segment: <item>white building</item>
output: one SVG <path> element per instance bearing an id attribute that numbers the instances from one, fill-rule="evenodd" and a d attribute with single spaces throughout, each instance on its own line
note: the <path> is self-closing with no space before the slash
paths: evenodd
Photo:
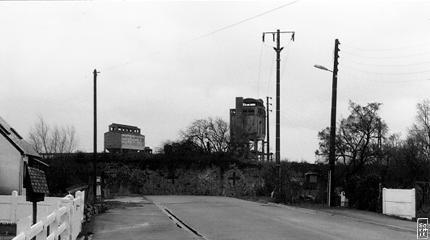
<path id="1" fill-rule="evenodd" d="M 24 140 L 21 135 L 4 120 L 0 116 L 0 195 L 10 195 L 13 190 L 17 190 L 20 195 L 26 193 L 23 190 L 23 185 L 26 166 L 37 165 L 47 165 L 40 160 L 40 156 L 29 143 Z"/>

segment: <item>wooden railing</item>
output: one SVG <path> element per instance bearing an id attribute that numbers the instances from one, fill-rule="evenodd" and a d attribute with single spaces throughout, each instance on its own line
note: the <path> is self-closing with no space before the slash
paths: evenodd
<path id="1" fill-rule="evenodd" d="M 84 216 L 84 199 L 85 193 L 80 191 L 76 192 L 75 199 L 72 195 L 68 195 L 59 201 L 55 210 L 47 216 L 42 218 L 35 224 L 31 224 L 32 220 L 31 216 L 22 219 L 17 222 L 17 236 L 12 240 L 29 240 L 34 238 L 37 240 L 58 240 L 60 239 L 75 240 L 80 232 Z"/>

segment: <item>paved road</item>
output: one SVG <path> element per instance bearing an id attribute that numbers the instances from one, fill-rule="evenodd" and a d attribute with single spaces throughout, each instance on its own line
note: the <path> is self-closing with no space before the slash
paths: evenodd
<path id="1" fill-rule="evenodd" d="M 222 197 L 188 196 L 147 196 L 146 198 L 154 203 L 162 209 L 167 209 L 180 220 L 201 235 L 202 239 L 215 240 L 278 240 L 293 239 L 304 240 L 319 239 L 323 240 L 344 239 L 403 239 L 416 239 L 416 226 L 414 222 L 399 220 L 375 214 L 364 214 L 366 217 L 357 217 L 353 214 L 341 214 L 268 204 L 264 204 Z M 180 239 L 173 235 L 169 239 Z"/>
<path id="2" fill-rule="evenodd" d="M 195 239 L 191 234 L 176 226 L 160 209 L 150 202 L 147 201 L 141 197 L 123 197 L 115 199 L 114 207 L 106 212 L 97 216 L 96 217 L 90 229 L 94 234 L 91 238 L 95 240 L 132 240 L 136 239 L 155 240 L 167 240 L 171 239 L 184 240 L 190 240 Z"/>

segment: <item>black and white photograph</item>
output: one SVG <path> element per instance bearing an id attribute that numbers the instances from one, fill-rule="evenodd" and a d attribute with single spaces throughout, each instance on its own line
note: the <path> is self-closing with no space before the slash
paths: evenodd
<path id="1" fill-rule="evenodd" d="M 0 240 L 349 240 L 381 240 L 429 239 L 430 197 L 430 0 L 168 0 L 0 0 Z"/>

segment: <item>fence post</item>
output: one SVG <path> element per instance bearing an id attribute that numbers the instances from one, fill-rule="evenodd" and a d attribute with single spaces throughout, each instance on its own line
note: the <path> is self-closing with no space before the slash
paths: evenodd
<path id="1" fill-rule="evenodd" d="M 61 219 L 59 214 L 59 210 L 61 206 L 61 203 L 59 202 L 57 202 L 55 212 L 55 219 L 53 224 L 52 225 L 52 229 L 49 230 L 51 231 L 49 232 L 54 233 L 55 238 L 53 239 L 58 240 L 59 236 L 58 231 L 58 227 L 59 227 L 61 223 Z"/>
<path id="2" fill-rule="evenodd" d="M 69 230 L 68 239 L 73 239 L 74 232 L 73 219 L 74 213 L 75 211 L 74 198 L 72 195 L 68 194 L 66 197 L 69 201 L 68 219 L 68 228 Z"/>
<path id="3" fill-rule="evenodd" d="M 18 193 L 15 189 L 12 193 L 10 198 L 11 202 L 10 211 L 9 220 L 13 223 L 17 223 L 17 214 L 18 198 Z"/>
<path id="4" fill-rule="evenodd" d="M 47 226 L 44 226 L 47 224 L 45 224 L 47 220 L 47 217 L 45 216 L 42 218 L 41 218 L 39 222 L 41 221 L 43 224 L 43 229 L 40 233 L 36 235 L 36 240 L 46 240 L 47 236 Z"/>
<path id="5" fill-rule="evenodd" d="M 73 203 L 69 196 L 71 196 L 72 195 L 68 195 L 62 199 L 61 202 L 61 206 L 64 206 L 68 209 L 67 210 L 63 217 L 67 227 L 63 234 L 60 236 L 65 236 L 65 239 L 70 240 L 71 238 L 71 221 L 70 217 L 71 213 L 72 203 Z M 60 238 L 63 239 L 63 237 Z"/>
<path id="6" fill-rule="evenodd" d="M 411 213 L 412 218 L 416 218 L 416 197 L 415 188 L 412 188 L 411 193 L 411 207 L 412 215 Z"/>
<path id="7" fill-rule="evenodd" d="M 75 195 L 76 197 L 77 207 L 75 213 L 74 220 L 73 224 L 74 224 L 75 233 L 76 237 L 82 229 L 83 215 L 85 202 L 84 201 L 84 194 L 86 193 L 79 191 L 77 191 Z"/>
<path id="8" fill-rule="evenodd" d="M 32 223 L 32 216 L 28 216 L 28 217 L 23 218 L 18 221 L 16 225 L 17 225 L 17 235 L 21 233 L 24 233 L 26 237 L 27 236 L 30 230 Z"/>
<path id="9" fill-rule="evenodd" d="M 386 203 L 385 205 L 386 201 L 386 188 L 383 188 L 382 191 L 382 213 L 385 214 L 386 212 Z"/>

